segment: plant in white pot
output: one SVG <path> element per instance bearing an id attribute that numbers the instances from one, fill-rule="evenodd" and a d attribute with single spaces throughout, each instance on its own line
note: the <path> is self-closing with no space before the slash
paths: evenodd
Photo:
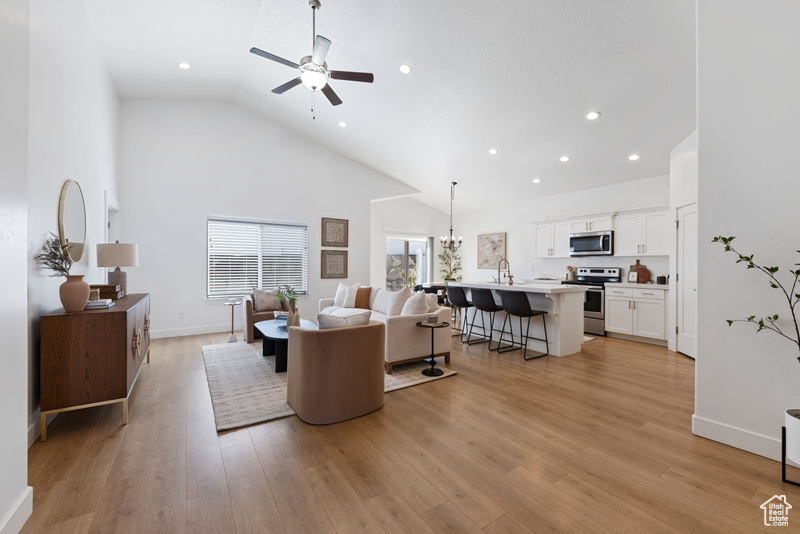
<path id="1" fill-rule="evenodd" d="M 793 264 L 797 269 L 787 269 L 790 275 L 785 283 L 777 278 L 779 267 L 769 267 L 758 264 L 753 261 L 754 255 L 744 255 L 733 248 L 731 244 L 735 237 L 718 236 L 713 238 L 712 242 L 718 242 L 724 245 L 725 252 L 731 252 L 738 256 L 736 263 L 744 263 L 748 269 L 756 269 L 767 277 L 771 288 L 777 290 L 788 306 L 790 319 L 781 320 L 778 314 L 769 315 L 762 317 L 752 315 L 742 319 L 727 319 L 729 327 L 737 322 L 751 323 L 757 327 L 756 332 L 770 331 L 788 340 L 797 348 L 798 359 L 800 363 L 800 328 L 796 309 L 800 300 L 800 289 L 797 284 L 800 277 L 800 263 Z M 786 456 L 793 461 L 800 463 L 800 409 L 788 409 L 785 415 L 786 437 L 785 441 L 787 445 Z"/>

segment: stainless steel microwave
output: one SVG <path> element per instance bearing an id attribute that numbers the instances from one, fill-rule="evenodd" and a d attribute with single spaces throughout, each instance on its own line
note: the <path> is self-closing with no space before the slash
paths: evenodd
<path id="1" fill-rule="evenodd" d="M 584 232 L 569 234 L 569 248 L 570 256 L 586 256 L 613 255 L 613 231 Z"/>

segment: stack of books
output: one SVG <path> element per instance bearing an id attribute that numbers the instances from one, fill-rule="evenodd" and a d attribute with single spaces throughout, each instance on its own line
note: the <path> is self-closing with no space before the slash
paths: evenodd
<path id="1" fill-rule="evenodd" d="M 100 299 L 106 299 L 117 300 L 123 297 L 124 293 L 120 289 L 119 285 L 109 284 L 94 284 L 89 286 L 92 289 L 100 289 Z"/>
<path id="2" fill-rule="evenodd" d="M 102 309 L 109 308 L 115 305 L 115 303 L 112 299 L 108 298 L 100 298 L 102 299 L 93 300 L 89 300 L 85 308 L 86 310 L 97 309 Z"/>

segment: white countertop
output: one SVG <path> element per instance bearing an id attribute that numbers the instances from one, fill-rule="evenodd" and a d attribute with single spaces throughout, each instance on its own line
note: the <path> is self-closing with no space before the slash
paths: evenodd
<path id="1" fill-rule="evenodd" d="M 653 284 L 645 283 L 641 284 L 637 283 L 629 283 L 625 282 L 621 283 L 616 283 L 606 282 L 605 285 L 607 287 L 630 288 L 647 289 L 653 289 L 668 290 L 669 288 L 668 284 Z"/>
<path id="2" fill-rule="evenodd" d="M 515 283 L 511 285 L 498 284 L 493 282 L 479 281 L 469 282 L 471 281 L 464 281 L 460 282 L 447 282 L 447 285 L 469 288 L 483 288 L 492 290 L 509 291 L 518 291 L 532 293 L 553 294 L 586 292 L 587 286 L 568 286 L 550 283 Z"/>

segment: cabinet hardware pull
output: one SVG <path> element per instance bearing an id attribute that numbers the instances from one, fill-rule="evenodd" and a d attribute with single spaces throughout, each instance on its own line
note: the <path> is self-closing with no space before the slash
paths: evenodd
<path id="1" fill-rule="evenodd" d="M 149 333 L 150 323 L 150 318 L 149 313 L 145 319 L 144 326 L 145 333 Z"/>
<path id="2" fill-rule="evenodd" d="M 136 327 L 132 340 L 132 344 L 131 348 L 133 352 L 136 359 L 141 358 L 141 340 L 142 336 L 141 329 L 140 325 Z"/>

